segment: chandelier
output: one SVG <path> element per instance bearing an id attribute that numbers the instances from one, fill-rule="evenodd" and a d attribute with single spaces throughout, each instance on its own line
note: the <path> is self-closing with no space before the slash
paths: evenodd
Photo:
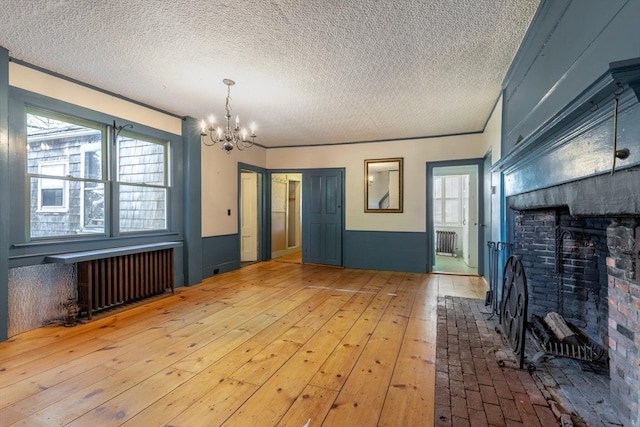
<path id="1" fill-rule="evenodd" d="M 233 128 L 231 124 L 230 87 L 236 83 L 230 79 L 223 79 L 223 84 L 228 85 L 225 110 L 226 108 L 226 126 L 223 130 L 221 127 L 215 127 L 215 120 L 213 115 L 210 116 L 208 123 L 203 120 L 201 123 L 201 139 L 203 144 L 207 146 L 212 146 L 220 142 L 220 148 L 228 154 L 232 151 L 234 147 L 241 151 L 254 145 L 254 139 L 256 138 L 255 129 L 255 124 L 251 123 L 249 134 L 245 128 L 240 129 L 239 116 L 236 115 L 235 124 Z"/>

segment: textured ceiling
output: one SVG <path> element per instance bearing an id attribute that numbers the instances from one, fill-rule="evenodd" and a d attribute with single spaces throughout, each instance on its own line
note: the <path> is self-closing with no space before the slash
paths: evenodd
<path id="1" fill-rule="evenodd" d="M 538 6 L 539 0 L 326 0 L 322 1 L 288 0 L 181 0 L 2 0 L 0 11 L 0 45 L 8 49 L 11 57 L 181 116 L 206 117 L 213 112 L 220 119 L 224 113 L 225 77 L 237 81 L 231 91 L 233 112 L 243 121 L 256 121 L 259 144 L 269 147 L 397 139 L 482 131 L 500 91 L 502 80 Z"/>

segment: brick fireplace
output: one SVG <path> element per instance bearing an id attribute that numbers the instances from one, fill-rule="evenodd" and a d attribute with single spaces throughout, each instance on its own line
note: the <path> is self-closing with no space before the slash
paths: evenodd
<path id="1" fill-rule="evenodd" d="M 594 341 L 605 348 L 608 344 L 608 303 L 606 258 L 607 254 L 607 228 L 611 221 L 605 218 L 573 218 L 566 208 L 540 209 L 515 212 L 514 254 L 522 258 L 526 271 L 529 287 L 529 313 L 543 317 L 550 312 L 556 312 L 585 332 Z"/>
<path id="2" fill-rule="evenodd" d="M 604 350 L 604 365 L 608 366 L 610 399 L 625 426 L 640 427 L 640 220 L 640 57 L 610 64 L 609 70 L 585 89 L 574 99 L 525 136 L 511 132 L 504 137 L 515 140 L 515 147 L 493 167 L 493 172 L 502 174 L 499 182 L 507 202 L 507 241 L 513 244 L 513 253 L 523 259 L 529 291 L 529 314 L 544 315 L 552 311 L 561 314 Z"/>
<path id="3" fill-rule="evenodd" d="M 610 217 L 573 217 L 565 207 L 514 210 L 513 253 L 521 258 L 525 267 L 529 292 L 529 317 L 534 314 L 543 317 L 550 312 L 557 312 L 581 330 L 594 342 L 605 349 L 604 356 L 593 362 L 609 368 L 610 390 L 606 392 L 622 418 L 637 426 L 638 420 L 638 401 L 640 394 L 640 284 L 637 280 L 638 268 L 638 250 L 637 241 L 640 237 L 640 216 Z"/>

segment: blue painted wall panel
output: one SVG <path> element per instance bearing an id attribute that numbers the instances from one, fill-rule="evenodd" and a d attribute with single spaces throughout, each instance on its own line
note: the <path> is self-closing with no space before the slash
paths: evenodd
<path id="1" fill-rule="evenodd" d="M 239 238 L 238 234 L 232 234 L 222 236 L 204 237 L 202 240 L 202 274 L 203 278 L 211 277 L 215 274 L 231 271 L 240 268 L 240 263 L 239 256 L 240 252 L 239 245 Z"/>
<path id="2" fill-rule="evenodd" d="M 543 2 L 528 34 L 523 43 L 505 80 L 502 155 L 512 151 L 520 135 L 525 139 L 536 132 L 539 127 L 552 118 L 568 103 L 609 69 L 609 63 L 640 56 L 640 35 L 638 31 L 638 17 L 640 13 L 640 1 L 613 0 L 604 2 L 597 0 L 556 0 Z"/>
<path id="3" fill-rule="evenodd" d="M 580 130 L 571 130 L 564 132 L 552 132 L 524 156 L 525 161 L 518 159 L 512 159 L 512 165 L 505 170 L 505 196 L 509 196 L 569 182 L 596 175 L 610 173 L 613 167 L 613 101 L 603 106 L 605 116 L 594 122 L 589 123 L 589 117 L 584 117 L 585 123 Z M 628 92 L 625 105 L 620 110 L 618 118 L 618 134 L 617 147 L 630 149 L 629 158 L 616 160 L 616 171 L 640 164 L 640 106 L 632 92 Z"/>
<path id="4" fill-rule="evenodd" d="M 197 120 L 189 117 L 183 123 L 182 131 L 184 143 L 183 169 L 184 179 L 184 202 L 183 206 L 184 216 L 184 282 L 187 286 L 202 282 L 202 267 L 201 196 L 201 148 L 200 137 Z"/>
<path id="5" fill-rule="evenodd" d="M 421 232 L 389 232 L 367 231 L 351 231 L 347 230 L 344 234 L 344 246 L 343 253 L 344 267 L 366 269 L 423 273 L 427 271 L 426 234 Z"/>
<path id="6" fill-rule="evenodd" d="M 8 282 L 9 230 L 10 226 L 9 219 L 9 209 L 6 196 L 9 194 L 9 185 L 10 185 L 8 161 L 9 150 L 8 137 L 8 68 L 9 58 L 8 51 L 0 46 L 0 191 L 3 201 L 0 206 L 0 314 L 0 341 L 6 340 L 8 336 L 8 297 Z"/>

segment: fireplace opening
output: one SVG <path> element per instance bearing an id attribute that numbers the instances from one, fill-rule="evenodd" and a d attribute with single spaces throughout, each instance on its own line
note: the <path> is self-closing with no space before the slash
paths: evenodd
<path id="1" fill-rule="evenodd" d="M 639 352 L 640 290 L 636 277 L 637 259 L 636 234 L 640 234 L 640 216 L 628 216 L 620 218 L 573 216 L 566 207 L 514 209 L 513 254 L 520 257 L 526 272 L 528 291 L 528 320 L 531 327 L 551 313 L 556 313 L 586 338 L 591 354 L 557 354 L 537 344 L 535 349 L 529 348 L 527 356 L 535 359 L 540 377 L 560 405 L 568 406 L 568 411 L 592 422 L 615 424 L 623 420 L 633 420 L 638 407 L 640 360 Z"/>
<path id="2" fill-rule="evenodd" d="M 606 261 L 608 253 L 606 229 L 612 221 L 605 218 L 576 218 L 571 216 L 566 208 L 520 211 L 515 214 L 514 254 L 521 258 L 525 267 L 529 286 L 529 314 L 544 318 L 548 313 L 557 313 L 580 330 L 594 342 L 606 349 L 608 345 L 608 312 L 607 271 Z"/>

